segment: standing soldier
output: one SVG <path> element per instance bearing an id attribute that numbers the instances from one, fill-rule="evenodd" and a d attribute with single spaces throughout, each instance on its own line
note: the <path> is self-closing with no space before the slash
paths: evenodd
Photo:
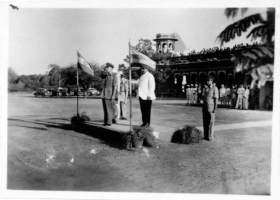
<path id="1" fill-rule="evenodd" d="M 236 104 L 237 94 L 237 90 L 236 86 L 232 85 L 231 98 L 231 108 L 234 108 Z"/>
<path id="2" fill-rule="evenodd" d="M 116 94 L 117 98 L 115 103 L 113 103 L 113 123 L 117 123 L 118 119 L 119 121 L 120 115 L 120 103 L 119 99 L 120 91 L 120 79 L 121 79 L 120 77 L 123 73 L 125 68 L 124 65 L 120 65 L 117 73 L 116 74 L 117 78 L 117 82 L 118 86 L 116 92 Z"/>
<path id="3" fill-rule="evenodd" d="M 194 104 L 197 104 L 198 94 L 198 85 L 196 84 L 195 83 L 194 87 L 193 91 L 194 90 L 193 94 L 194 96 Z"/>
<path id="4" fill-rule="evenodd" d="M 201 103 L 202 95 L 202 90 L 203 90 L 201 85 L 199 82 L 198 89 L 198 98 L 197 101 L 199 105 Z"/>
<path id="5" fill-rule="evenodd" d="M 231 91 L 232 93 L 230 86 L 227 86 L 226 93 L 226 97 L 227 105 L 229 108 L 231 101 Z"/>
<path id="6" fill-rule="evenodd" d="M 223 84 L 222 83 L 220 90 L 219 89 L 220 96 L 220 100 L 222 106 L 226 101 L 225 102 L 226 94 L 226 90 Z"/>
<path id="7" fill-rule="evenodd" d="M 128 119 L 126 117 L 126 104 L 128 96 L 128 84 L 126 80 L 125 79 L 124 75 L 121 75 L 120 78 L 121 78 L 120 87 L 119 99 L 118 99 L 120 103 L 120 119 L 124 120 Z"/>
<path id="8" fill-rule="evenodd" d="M 104 113 L 104 126 L 111 126 L 113 118 L 113 104 L 114 104 L 116 99 L 117 81 L 117 77 L 115 73 L 113 73 L 113 70 L 114 66 L 110 63 L 106 63 L 106 67 L 105 65 L 104 71 L 101 76 L 104 80 L 104 84 L 103 89 L 101 95 Z"/>
<path id="9" fill-rule="evenodd" d="M 190 86 L 190 101 L 192 105 L 194 101 L 194 86 L 192 83 Z"/>
<path id="10" fill-rule="evenodd" d="M 204 135 L 204 139 L 210 141 L 214 139 L 214 130 L 215 114 L 217 107 L 218 100 L 219 96 L 219 93 L 217 87 L 214 87 L 213 84 L 214 78 L 210 76 L 207 79 L 207 84 L 208 86 L 204 91 L 203 110 L 202 108 L 203 116 L 203 121 Z"/>
<path id="11" fill-rule="evenodd" d="M 242 109 L 243 99 L 243 95 L 245 91 L 242 84 L 241 86 L 240 84 L 240 88 L 238 88 L 237 93 L 238 97 L 237 95 L 237 100 L 235 108 L 238 109 L 240 106 L 240 109 Z"/>
<path id="12" fill-rule="evenodd" d="M 249 90 L 249 86 L 244 87 L 246 88 L 243 94 L 243 106 L 242 104 L 243 108 L 244 109 L 248 109 L 248 102 L 250 91 Z"/>
<path id="13" fill-rule="evenodd" d="M 189 85 L 187 85 L 186 88 L 186 95 L 187 105 L 191 104 L 190 103 L 190 98 L 191 90 Z"/>
<path id="14" fill-rule="evenodd" d="M 150 126 L 151 119 L 151 115 L 152 101 L 156 99 L 155 92 L 155 81 L 154 76 L 150 73 L 146 67 L 143 67 L 141 68 L 142 74 L 139 79 L 138 93 L 137 97 L 138 95 L 140 106 L 140 108 L 142 116 L 142 120 L 143 124 L 140 126 Z"/>

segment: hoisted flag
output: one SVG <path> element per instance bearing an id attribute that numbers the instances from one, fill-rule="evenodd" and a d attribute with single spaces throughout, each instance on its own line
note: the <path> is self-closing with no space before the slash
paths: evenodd
<path id="1" fill-rule="evenodd" d="M 130 63 L 131 67 L 137 66 L 140 67 L 145 67 L 153 71 L 155 71 L 156 67 L 156 62 L 151 59 L 147 56 L 137 51 L 134 47 L 130 46 L 130 57 L 131 55 Z"/>
<path id="2" fill-rule="evenodd" d="M 77 67 L 88 74 L 92 76 L 94 76 L 94 72 L 89 63 L 83 58 L 79 52 L 77 52 L 78 60 Z"/>

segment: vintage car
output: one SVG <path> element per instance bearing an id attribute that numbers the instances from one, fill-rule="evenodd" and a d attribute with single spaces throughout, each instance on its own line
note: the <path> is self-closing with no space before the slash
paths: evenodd
<path id="1" fill-rule="evenodd" d="M 66 88 L 59 87 L 57 90 L 58 92 L 58 96 L 68 96 L 68 93 Z"/>
<path id="2" fill-rule="evenodd" d="M 89 88 L 87 92 L 87 95 L 90 96 L 96 96 L 100 95 L 100 92 L 94 88 Z"/>
<path id="3" fill-rule="evenodd" d="M 50 96 L 50 93 L 47 89 L 43 88 L 37 88 L 34 94 L 36 96 L 34 97 L 40 96 L 45 97 L 46 96 Z"/>

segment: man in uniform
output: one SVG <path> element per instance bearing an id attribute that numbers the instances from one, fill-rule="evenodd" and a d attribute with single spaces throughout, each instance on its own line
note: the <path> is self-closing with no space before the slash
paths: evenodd
<path id="1" fill-rule="evenodd" d="M 120 92 L 120 83 L 121 79 L 120 76 L 123 75 L 124 69 L 125 69 L 124 65 L 120 65 L 119 68 L 118 72 L 116 73 L 118 86 L 117 87 L 116 91 L 116 95 L 118 98 L 115 102 L 114 104 L 113 102 L 113 123 L 117 123 L 117 122 L 120 118 L 120 102 L 119 100 L 120 96 L 119 98 Z"/>
<path id="2" fill-rule="evenodd" d="M 204 91 L 204 93 L 203 98 L 204 96 L 203 105 L 203 110 L 202 108 L 203 116 L 203 121 L 204 135 L 204 139 L 210 141 L 214 139 L 214 128 L 215 114 L 217 107 L 218 102 L 219 94 L 217 87 L 214 87 L 213 83 L 214 79 L 213 77 L 209 76 L 207 79 L 207 86 L 208 86 Z"/>
<path id="3" fill-rule="evenodd" d="M 101 78 L 105 79 L 103 89 L 101 95 L 104 113 L 104 126 L 111 126 L 113 118 L 113 105 L 115 102 L 116 98 L 117 82 L 117 78 L 115 73 L 113 73 L 113 70 L 114 66 L 110 63 L 106 63 L 106 64 L 103 74 L 102 72 Z"/>
<path id="4" fill-rule="evenodd" d="M 142 120 L 143 124 L 140 126 L 150 126 L 151 117 L 151 113 L 152 101 L 156 99 L 155 92 L 155 80 L 153 75 L 149 72 L 147 68 L 143 67 L 142 68 L 142 74 L 139 80 L 138 95 L 137 95 L 139 99 L 141 112 L 142 116 Z"/>
<path id="5" fill-rule="evenodd" d="M 128 119 L 126 117 L 126 104 L 128 96 L 128 84 L 126 80 L 125 79 L 124 75 L 122 75 L 120 76 L 121 80 L 120 85 L 119 96 L 118 100 L 120 104 L 120 119 L 124 120 Z"/>

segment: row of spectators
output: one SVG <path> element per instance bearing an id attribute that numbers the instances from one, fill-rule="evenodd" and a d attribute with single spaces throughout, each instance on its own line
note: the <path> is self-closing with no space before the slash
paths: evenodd
<path id="1" fill-rule="evenodd" d="M 203 50 L 197 52 L 194 50 L 188 53 L 187 55 L 195 55 L 206 54 L 222 52 L 227 51 L 231 51 L 243 49 L 250 48 L 252 47 L 261 45 L 261 43 L 258 43 L 256 42 L 252 44 L 245 43 L 247 44 L 245 46 L 243 43 L 236 45 L 235 44 L 232 48 L 228 47 L 222 47 L 218 48 L 220 47 L 206 48 L 208 49 L 203 48 Z M 185 54 L 181 53 L 182 57 L 183 55 L 187 56 Z"/>

